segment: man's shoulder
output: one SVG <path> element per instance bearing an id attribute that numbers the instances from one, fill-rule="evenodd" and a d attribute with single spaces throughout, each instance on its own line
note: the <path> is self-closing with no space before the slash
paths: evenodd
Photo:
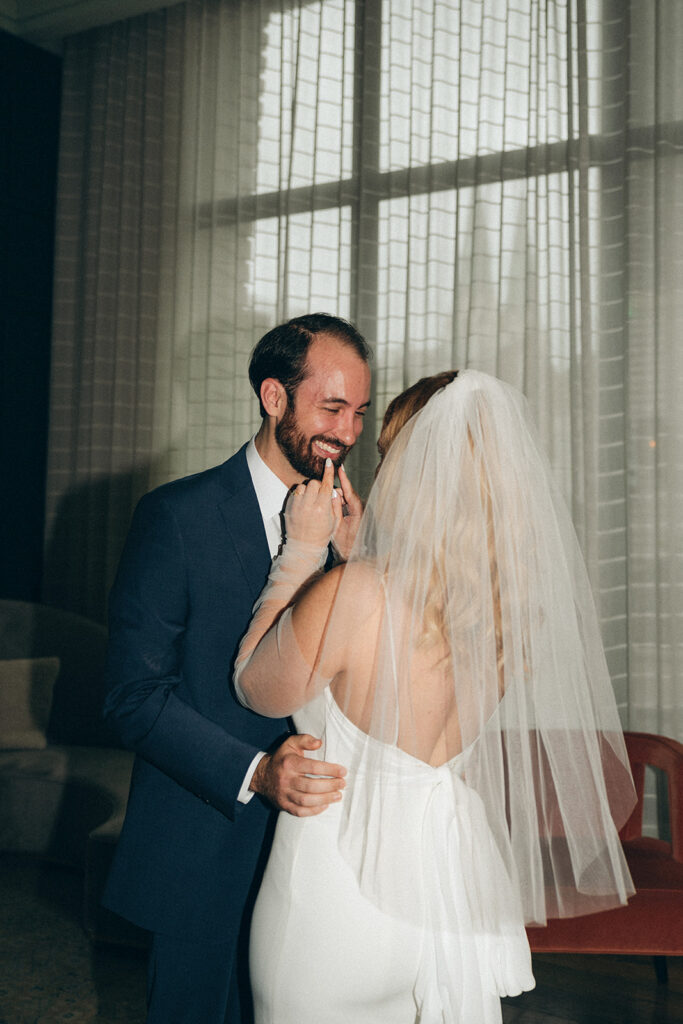
<path id="1" fill-rule="evenodd" d="M 252 485 L 246 458 L 246 444 L 225 462 L 193 474 L 164 483 L 145 494 L 141 500 L 141 504 L 150 505 L 170 504 L 174 506 L 192 504 L 197 501 L 204 502 L 211 500 L 218 501 L 224 500 L 234 492 Z"/>

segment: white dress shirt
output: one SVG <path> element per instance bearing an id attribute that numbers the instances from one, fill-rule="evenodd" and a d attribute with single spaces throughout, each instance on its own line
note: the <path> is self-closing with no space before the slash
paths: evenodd
<path id="1" fill-rule="evenodd" d="M 266 464 L 257 452 L 254 437 L 247 446 L 246 453 L 247 464 L 255 491 L 264 525 L 271 558 L 277 554 L 282 540 L 282 535 L 280 515 L 288 493 L 288 488 Z M 262 751 L 255 756 L 248 769 L 238 795 L 238 801 L 247 804 L 255 794 L 249 788 L 255 769 L 266 753 Z"/>
<path id="2" fill-rule="evenodd" d="M 267 465 L 261 458 L 256 447 L 254 437 L 247 446 L 246 455 L 247 463 L 263 520 L 270 552 L 272 559 L 278 552 L 282 538 L 280 517 L 289 489 Z"/>

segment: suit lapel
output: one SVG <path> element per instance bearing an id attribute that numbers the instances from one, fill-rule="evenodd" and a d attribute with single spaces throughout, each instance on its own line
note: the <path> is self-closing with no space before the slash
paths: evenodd
<path id="1" fill-rule="evenodd" d="M 220 480 L 226 495 L 218 504 L 228 534 L 233 545 L 238 562 L 253 594 L 254 600 L 260 594 L 269 570 L 271 559 L 260 509 L 247 464 L 245 446 L 223 465 Z"/>

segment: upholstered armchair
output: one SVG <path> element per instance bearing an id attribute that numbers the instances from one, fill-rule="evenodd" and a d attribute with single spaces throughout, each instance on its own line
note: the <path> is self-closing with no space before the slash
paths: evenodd
<path id="1" fill-rule="evenodd" d="M 535 927 L 527 929 L 532 952 L 548 953 L 623 954 L 653 956 L 658 980 L 665 983 L 667 979 L 666 956 L 683 956 L 683 744 L 662 736 L 633 732 L 624 734 L 638 797 L 635 809 L 621 832 L 621 839 L 637 892 L 625 907 L 577 918 L 551 920 L 545 928 Z M 653 838 L 642 834 L 645 769 L 648 765 L 660 770 L 666 780 L 669 837 Z"/>
<path id="2" fill-rule="evenodd" d="M 107 635 L 105 627 L 64 610 L 20 601 L 0 600 L 0 851 L 41 856 L 52 862 L 84 869 L 84 925 L 94 940 L 140 944 L 143 933 L 99 905 L 104 880 L 125 812 L 133 760 L 132 752 L 117 748 L 102 719 L 103 676 Z"/>

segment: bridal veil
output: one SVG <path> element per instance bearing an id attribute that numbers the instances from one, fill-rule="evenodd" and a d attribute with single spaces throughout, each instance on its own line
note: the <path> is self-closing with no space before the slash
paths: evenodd
<path id="1" fill-rule="evenodd" d="M 457 808 L 463 784 L 487 824 L 492 856 L 479 849 L 481 832 L 471 838 L 470 860 L 480 874 L 496 864 L 518 894 L 520 914 L 527 923 L 597 911 L 624 902 L 634 891 L 617 834 L 632 809 L 634 797 L 628 761 L 587 574 L 571 521 L 532 425 L 523 396 L 504 382 L 468 369 L 441 390 L 401 429 L 381 465 L 330 618 L 318 666 L 325 667 L 325 645 L 349 644 L 349 669 L 331 687 L 336 705 L 357 726 L 348 771 L 354 782 L 343 799 L 340 848 L 359 878 L 363 892 L 389 913 L 420 915 L 422 900 L 412 875 L 408 842 L 403 857 L 395 825 L 397 800 L 409 801 L 413 772 L 430 765 L 436 778 L 433 799 Z M 443 891 L 443 926 L 448 927 L 448 872 L 453 843 L 467 844 L 468 837 L 439 829 L 424 835 L 423 846 Z M 354 678 L 354 664 L 372 663 L 372 685 Z M 381 610 L 367 650 L 369 607 Z M 478 879 L 495 905 L 495 878 Z M 353 563 L 361 563 L 363 597 L 359 598 Z M 325 707 L 320 694 L 320 726 L 324 729 Z"/>

